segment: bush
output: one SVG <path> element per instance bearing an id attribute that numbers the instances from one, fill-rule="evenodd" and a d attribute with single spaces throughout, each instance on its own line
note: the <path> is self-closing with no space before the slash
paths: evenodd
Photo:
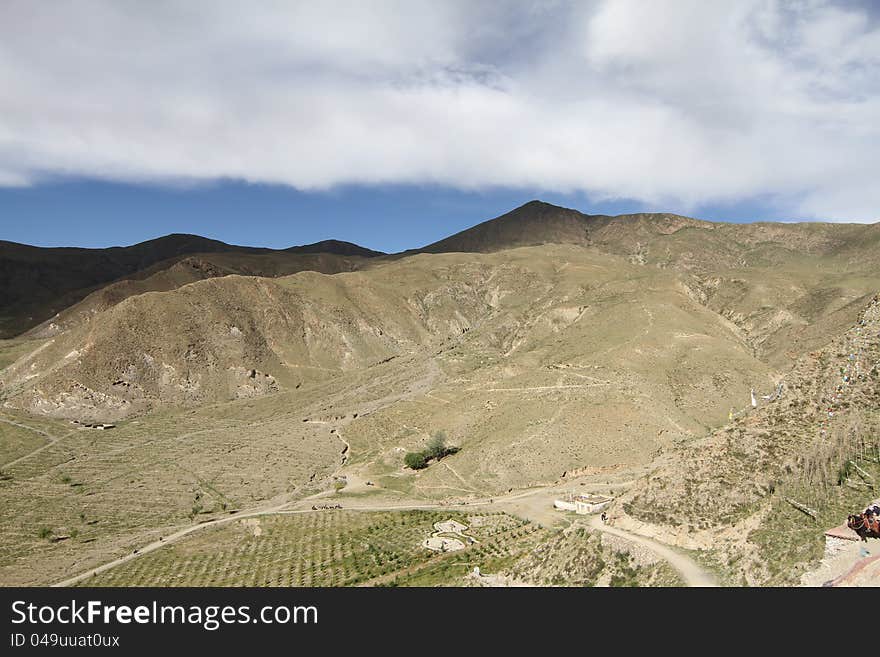
<path id="1" fill-rule="evenodd" d="M 458 452 L 460 448 L 453 446 L 446 446 L 446 435 L 443 431 L 438 431 L 433 434 L 428 443 L 426 449 L 420 452 L 410 452 L 405 455 L 404 462 L 407 467 L 416 470 L 426 468 L 432 460 L 438 461 L 444 457 Z"/>
<path id="2" fill-rule="evenodd" d="M 48 539 L 52 534 L 52 529 L 48 527 L 41 527 L 38 532 L 38 537 L 41 539 Z"/>
<path id="3" fill-rule="evenodd" d="M 440 459 L 446 452 L 446 437 L 444 432 L 440 431 L 434 433 L 430 440 L 424 453 L 428 459 Z"/>
<path id="4" fill-rule="evenodd" d="M 410 452 L 405 455 L 404 462 L 407 467 L 416 470 L 426 468 L 428 460 L 424 452 Z"/>

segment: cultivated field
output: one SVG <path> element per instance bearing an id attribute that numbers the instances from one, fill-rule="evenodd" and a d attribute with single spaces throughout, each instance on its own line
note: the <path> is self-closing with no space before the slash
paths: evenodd
<path id="1" fill-rule="evenodd" d="M 123 564 L 82 582 L 85 586 L 349 586 L 362 584 L 405 583 L 424 567 L 453 561 L 459 566 L 463 560 L 478 563 L 508 552 L 499 547 L 499 536 L 507 536 L 510 543 L 532 531 L 526 522 L 505 514 L 472 515 L 435 511 L 361 512 L 334 510 L 330 511 L 271 515 L 245 519 L 200 532 L 179 542 Z M 432 524 L 450 519 L 469 525 L 467 533 L 480 543 L 462 552 L 442 554 L 424 548 L 421 543 L 436 531 Z"/>
<path id="2" fill-rule="evenodd" d="M 247 518 L 199 533 L 81 581 L 82 586 L 464 586 L 547 585 L 676 586 L 683 582 L 666 563 L 633 551 L 627 544 L 611 543 L 582 527 L 564 531 L 547 529 L 502 512 L 473 513 L 433 511 L 364 512 L 329 510 L 314 512 L 278 514 Z M 438 534 L 436 524 L 450 519 L 467 526 L 461 534 L 441 533 L 462 538 L 465 548 L 444 553 L 430 550 L 422 545 L 427 537 Z M 480 568 L 481 576 L 473 575 L 474 566 Z"/>

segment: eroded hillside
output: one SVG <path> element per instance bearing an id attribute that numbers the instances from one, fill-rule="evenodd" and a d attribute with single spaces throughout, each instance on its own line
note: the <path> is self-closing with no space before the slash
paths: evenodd
<path id="1" fill-rule="evenodd" d="M 769 328 L 738 315 L 737 307 L 754 313 L 790 293 L 793 305 L 829 280 L 830 272 L 802 278 L 798 269 L 776 271 L 772 277 L 751 269 L 739 272 L 747 292 L 723 304 L 695 285 L 692 273 L 643 265 L 587 247 L 546 245 L 489 254 L 424 254 L 374 265 L 369 270 L 328 275 L 306 272 L 278 279 L 224 275 L 171 290 L 132 296 L 49 340 L 1 373 L 6 407 L 79 420 L 114 420 L 166 408 L 183 408 L 304 389 L 324 381 L 345 378 L 383 363 L 414 358 L 437 372 L 424 394 L 391 404 L 347 428 L 354 472 L 421 495 L 444 496 L 552 482 L 573 471 L 620 467 L 649 462 L 658 449 L 700 436 L 747 403 L 750 388 L 769 392 L 784 371 L 765 355 L 795 357 L 803 345 L 761 351 L 761 344 L 804 326 L 793 314 Z M 431 431 L 443 429 L 464 451 L 443 465 L 415 476 L 399 477 L 401 450 L 417 447 Z M 857 302 L 836 301 L 815 307 L 812 328 L 821 337 L 856 312 Z M 871 282 L 866 278 L 847 282 L 855 299 Z"/>
<path id="2" fill-rule="evenodd" d="M 656 461 L 656 469 L 629 493 L 621 503 L 619 524 L 684 546 L 708 550 L 724 565 L 735 583 L 790 583 L 821 556 L 821 530 L 842 522 L 848 512 L 870 502 L 876 484 L 880 423 L 880 297 L 872 298 L 849 329 L 822 348 L 803 356 L 783 381 L 780 394 L 703 439 L 664 454 Z"/>

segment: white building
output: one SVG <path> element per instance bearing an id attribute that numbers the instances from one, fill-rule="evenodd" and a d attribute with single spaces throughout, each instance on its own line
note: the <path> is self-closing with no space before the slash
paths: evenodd
<path id="1" fill-rule="evenodd" d="M 554 508 L 566 511 L 573 511 L 578 514 L 583 515 L 600 512 L 610 504 L 613 498 L 599 495 L 587 494 L 578 495 L 570 494 L 565 497 L 566 498 L 554 500 Z"/>

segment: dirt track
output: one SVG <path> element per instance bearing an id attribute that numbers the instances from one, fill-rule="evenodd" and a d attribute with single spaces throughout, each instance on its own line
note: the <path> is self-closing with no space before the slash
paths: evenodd
<path id="1" fill-rule="evenodd" d="M 599 517 L 595 517 L 590 521 L 590 525 L 593 529 L 619 537 L 642 546 L 654 553 L 666 561 L 679 572 L 688 586 L 693 587 L 717 587 L 718 583 L 714 576 L 691 559 L 669 547 L 651 539 L 633 534 L 623 530 L 604 524 Z"/>
<path id="2" fill-rule="evenodd" d="M 74 432 L 69 432 L 59 437 L 52 435 L 45 431 L 31 426 L 6 419 L 0 417 L 0 422 L 36 433 L 46 438 L 48 442 L 32 451 L 17 458 L 7 463 L 0 465 L 0 467 L 5 468 L 11 467 L 19 463 L 32 457 L 50 447 Z"/>

